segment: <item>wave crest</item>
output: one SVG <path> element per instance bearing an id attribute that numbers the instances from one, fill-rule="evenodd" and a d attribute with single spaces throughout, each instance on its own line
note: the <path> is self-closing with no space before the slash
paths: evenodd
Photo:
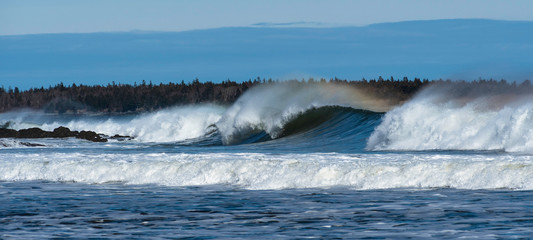
<path id="1" fill-rule="evenodd" d="M 136 116 L 109 116 L 102 119 L 78 119 L 67 121 L 60 120 L 49 123 L 42 124 L 42 129 L 53 129 L 59 126 L 65 126 L 73 130 L 90 130 L 112 136 L 116 134 L 134 137 L 136 140 L 144 142 L 173 142 L 196 138 L 203 136 L 210 132 L 209 127 L 219 120 L 225 109 L 226 108 L 214 105 L 199 105 L 195 106 L 190 106 L 176 107 L 155 112 L 143 114 Z"/>
<path id="2" fill-rule="evenodd" d="M 302 84 L 289 82 L 285 83 L 266 86 L 260 86 L 249 90 L 234 103 L 222 116 L 216 125 L 221 134 L 223 142 L 227 144 L 239 143 L 248 138 L 252 135 L 264 132 L 274 139 L 283 135 L 285 125 L 307 111 L 326 106 L 339 106 L 374 111 L 378 112 L 386 110 L 389 106 L 378 100 L 369 97 L 355 88 L 345 87 L 338 85 L 318 84 Z"/>
<path id="3" fill-rule="evenodd" d="M 511 152 L 533 152 L 533 94 L 526 92 L 514 93 L 506 89 L 486 89 L 482 86 L 466 88 L 457 83 L 448 85 L 437 85 L 424 90 L 414 98 L 403 105 L 392 110 L 385 115 L 381 123 L 370 136 L 367 145 L 367 150 L 501 150 Z"/>
<path id="4" fill-rule="evenodd" d="M 327 106 L 336 106 L 380 112 L 388 110 L 393 103 L 389 100 L 377 99 L 353 87 L 340 84 L 286 82 L 257 86 L 248 90 L 230 107 L 225 107 L 214 105 L 195 105 L 176 107 L 155 112 L 136 115 L 106 115 L 88 116 L 58 115 L 52 116 L 41 113 L 29 112 L 10 113 L 0 115 L 0 120 L 7 119 L 0 122 L 8 127 L 18 129 L 28 126 L 37 127 L 50 131 L 60 126 L 64 126 L 76 131 L 89 130 L 111 136 L 118 135 L 134 137 L 136 141 L 147 142 L 173 142 L 192 141 L 214 137 L 221 139 L 223 144 L 233 144 L 248 143 L 269 140 L 292 134 L 292 131 L 302 131 L 316 126 L 332 117 L 333 112 L 323 111 L 317 115 L 325 114 L 325 116 L 316 116 L 311 118 L 312 113 L 307 112 Z M 301 127 L 290 126 L 286 129 L 286 124 L 298 124 L 305 125 Z M 303 118 L 308 120 L 302 122 L 297 122 Z M 218 134 L 212 134 L 216 130 Z"/>

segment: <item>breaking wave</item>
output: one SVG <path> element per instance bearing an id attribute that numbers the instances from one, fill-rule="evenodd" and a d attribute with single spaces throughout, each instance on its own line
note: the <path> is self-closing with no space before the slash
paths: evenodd
<path id="1" fill-rule="evenodd" d="M 229 144 L 240 143 L 258 133 L 266 133 L 270 138 L 275 139 L 289 134 L 294 129 L 296 124 L 302 124 L 300 130 L 308 129 L 321 123 L 332 119 L 332 114 L 341 112 L 347 108 L 379 112 L 384 111 L 390 107 L 385 101 L 371 98 L 356 89 L 333 85 L 302 85 L 288 83 L 278 85 L 255 88 L 248 91 L 242 96 L 224 113 L 216 125 L 224 143 Z M 288 122 L 293 122 L 289 129 L 284 128 Z M 323 109 L 334 106 L 339 108 Z M 322 108 L 320 112 L 315 111 Z"/>
<path id="2" fill-rule="evenodd" d="M 383 118 L 381 123 L 370 136 L 367 146 L 367 150 L 489 150 L 528 153 L 533 153 L 533 94 L 526 92 L 517 93 L 503 89 L 485 88 L 481 86 L 466 88 L 457 83 L 448 85 L 436 85 L 425 90 L 408 102 L 388 112 Z"/>
<path id="3" fill-rule="evenodd" d="M 528 156 L 496 155 L 489 158 L 485 155 L 369 154 L 289 154 L 275 155 L 254 153 L 156 154 L 106 154 L 56 153 L 54 154 L 0 154 L 0 181 L 33 181 L 37 180 L 99 184 L 113 182 L 120 182 L 126 184 L 154 184 L 168 186 L 193 186 L 220 185 L 248 189 L 283 189 L 343 187 L 358 189 L 416 188 L 499 189 L 533 190 L 533 160 Z"/>
<path id="4" fill-rule="evenodd" d="M 58 120 L 48 123 L 43 124 L 42 128 L 46 130 L 52 130 L 57 127 L 64 126 L 74 130 L 90 130 L 112 136 L 116 134 L 134 137 L 137 141 L 146 142 L 172 142 L 181 141 L 202 136 L 209 132 L 209 127 L 218 121 L 225 108 L 214 105 L 200 105 L 196 106 L 187 106 L 161 110 L 156 112 L 143 114 L 136 116 L 106 116 L 96 117 L 92 119 L 76 119 L 68 121 Z"/>
<path id="5" fill-rule="evenodd" d="M 359 90 L 338 85 L 316 84 L 293 84 L 289 83 L 260 86 L 249 90 L 230 106 L 204 104 L 178 107 L 137 115 L 111 115 L 79 116 L 38 114 L 27 112 L 0 114 L 0 126 L 15 129 L 38 127 L 50 131 L 59 126 L 65 126 L 73 130 L 89 130 L 112 136 L 116 134 L 134 137 L 136 142 L 165 143 L 199 146 L 261 144 L 257 147 L 269 147 L 273 149 L 303 149 L 311 152 L 322 151 L 349 152 L 379 151 L 429 151 L 438 150 L 498 151 L 533 154 L 533 93 L 515 88 L 496 88 L 492 85 L 454 84 L 441 84 L 430 86 L 405 103 L 390 110 L 392 104 L 370 97 Z M 18 146 L 4 141 L 3 145 Z M 327 148 L 321 146 L 335 146 Z"/>
<path id="6" fill-rule="evenodd" d="M 177 107 L 138 115 L 49 115 L 32 112 L 5 113 L 0 115 L 0 126 L 6 128 L 40 127 L 48 131 L 62 125 L 76 130 L 91 130 L 112 136 L 116 134 L 136 137 L 132 141 L 110 142 L 105 144 L 82 142 L 78 139 L 41 139 L 37 142 L 14 139 L 0 139 L 0 147 L 8 149 L 0 153 L 0 181 L 58 181 L 88 183 L 120 182 L 126 184 L 154 184 L 168 186 L 193 186 L 220 185 L 246 189 L 280 189 L 346 187 L 356 189 L 412 188 L 505 189 L 533 190 L 533 157 L 527 154 L 533 153 L 533 95 L 528 92 L 478 86 L 471 88 L 456 84 L 432 85 L 407 102 L 385 113 L 391 106 L 353 89 L 338 86 L 294 85 L 288 84 L 250 89 L 232 106 L 221 106 L 209 104 Z M 41 148 L 31 148 L 38 145 L 47 145 Z"/>
<path id="7" fill-rule="evenodd" d="M 357 89 L 325 84 L 304 85 L 295 83 L 285 83 L 258 87 L 249 90 L 230 107 L 221 106 L 210 104 L 185 106 L 177 107 L 139 115 L 106 115 L 84 116 L 57 115 L 53 116 L 40 113 L 23 112 L 0 115 L 0 121 L 6 128 L 21 129 L 29 127 L 38 127 L 50 131 L 60 126 L 64 126 L 76 131 L 89 130 L 111 136 L 116 135 L 130 136 L 141 142 L 187 142 L 202 141 L 208 138 L 218 138 L 219 143 L 228 145 L 261 142 L 308 131 L 329 121 L 336 123 L 355 115 L 365 118 L 368 114 L 372 115 L 372 111 L 379 112 L 387 110 L 391 106 L 387 102 L 369 97 Z M 344 131 L 348 131 L 355 126 L 347 121 L 343 121 L 346 126 L 338 126 Z M 210 139 L 211 143 L 218 141 Z M 353 120 L 360 122 L 357 117 Z"/>

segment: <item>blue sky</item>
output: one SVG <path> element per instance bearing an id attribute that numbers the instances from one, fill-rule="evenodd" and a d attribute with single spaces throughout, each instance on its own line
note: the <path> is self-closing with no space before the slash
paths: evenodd
<path id="1" fill-rule="evenodd" d="M 531 67 L 533 63 L 533 0 L 450 0 L 442 1 L 422 0 L 327 1 L 321 0 L 265 1 L 237 0 L 229 1 L 197 0 L 193 1 L 101 0 L 0 0 L 0 86 L 27 88 L 53 85 L 63 82 L 67 84 L 106 84 L 112 81 L 131 84 L 147 79 L 156 83 L 183 80 L 187 82 L 197 77 L 202 81 L 219 82 L 225 80 L 244 81 L 258 76 L 279 79 L 316 77 L 356 79 L 394 76 L 399 79 L 404 76 L 435 79 L 442 78 L 472 80 L 480 77 L 520 81 L 533 78 Z M 418 21 L 414 20 L 459 19 L 464 20 Z M 393 24 L 367 25 L 368 24 L 413 21 Z M 295 26 L 306 26 L 314 28 L 286 28 Z M 491 19 L 507 21 L 470 20 L 472 19 Z M 222 28 L 220 27 L 258 27 L 256 28 Z"/>
<path id="2" fill-rule="evenodd" d="M 238 0 L 226 1 L 206 0 L 184 1 L 161 0 L 157 1 L 141 0 L 46 0 L 0 0 L 0 35 L 48 33 L 99 32 L 144 30 L 151 31 L 178 31 L 235 26 L 250 26 L 257 23 L 274 23 L 307 22 L 303 25 L 324 26 L 360 26 L 375 23 L 414 20 L 468 18 L 478 18 L 508 20 L 533 20 L 533 1 L 527 0 L 448 0 L 444 1 L 418 0 L 330 1 L 323 0 L 291 1 L 274 0 L 266 1 Z"/>

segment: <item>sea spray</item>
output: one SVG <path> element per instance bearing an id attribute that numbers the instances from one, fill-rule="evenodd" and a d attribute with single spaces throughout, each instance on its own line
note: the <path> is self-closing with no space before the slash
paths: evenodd
<path id="1" fill-rule="evenodd" d="M 41 112 L 27 112 L 2 114 L 10 128 L 20 129 L 26 126 L 37 127 L 50 131 L 60 126 L 64 126 L 76 131 L 89 130 L 112 136 L 116 134 L 134 137 L 135 141 L 148 142 L 175 142 L 199 138 L 216 130 L 224 144 L 238 144 L 248 137 L 260 133 L 264 133 L 268 139 L 275 139 L 283 135 L 285 125 L 307 111 L 326 106 L 340 106 L 354 109 L 378 112 L 385 111 L 398 102 L 388 99 L 378 99 L 370 93 L 366 93 L 357 88 L 342 84 L 283 82 L 263 85 L 251 89 L 246 92 L 229 108 L 212 104 L 203 104 L 175 107 L 138 115 L 96 115 L 92 116 L 80 115 L 48 115 Z"/>
<path id="2" fill-rule="evenodd" d="M 256 87 L 248 91 L 239 98 L 222 116 L 216 125 L 222 136 L 224 143 L 228 144 L 237 143 L 248 137 L 252 134 L 263 131 L 267 133 L 273 139 L 278 138 L 282 132 L 285 124 L 304 112 L 314 108 L 318 108 L 326 106 L 340 106 L 379 112 L 390 108 L 390 103 L 384 100 L 375 99 L 359 90 L 355 88 L 339 85 L 323 84 L 317 83 L 304 85 L 296 83 L 287 82 L 287 83 Z"/>
<path id="3" fill-rule="evenodd" d="M 405 104 L 392 110 L 385 115 L 381 123 L 370 136 L 367 146 L 367 150 L 501 150 L 511 152 L 533 152 L 533 93 L 507 88 L 487 88 L 482 85 L 474 87 L 465 87 L 459 84 L 441 84 L 430 87 Z"/>
<path id="4" fill-rule="evenodd" d="M 225 110 L 225 107 L 208 104 L 202 105 L 176 107 L 130 117 L 128 116 L 106 116 L 99 119 L 84 119 L 84 118 L 67 121 L 67 122 L 59 120 L 51 123 L 46 123 L 42 125 L 42 129 L 53 129 L 59 126 L 65 126 L 73 130 L 81 130 L 90 129 L 94 131 L 112 136 L 116 134 L 134 137 L 137 141 L 148 142 L 172 142 L 201 137 L 209 132 L 209 127 L 219 120 L 221 115 Z"/>

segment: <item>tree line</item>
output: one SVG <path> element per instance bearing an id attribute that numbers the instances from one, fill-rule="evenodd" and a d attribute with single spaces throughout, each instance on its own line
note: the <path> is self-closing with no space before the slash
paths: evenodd
<path id="1" fill-rule="evenodd" d="M 157 84 L 147 83 L 143 80 L 141 84 L 119 84 L 111 83 L 106 86 L 97 85 L 91 86 L 74 84 L 66 86 L 62 83 L 46 88 L 42 87 L 21 91 L 17 88 L 0 88 L 0 113 L 22 108 L 36 109 L 51 113 L 69 113 L 100 112 L 119 113 L 152 111 L 163 108 L 179 105 L 202 103 L 231 104 L 237 100 L 247 89 L 260 84 L 277 84 L 277 81 L 263 79 L 259 78 L 239 83 L 229 80 L 220 83 L 202 82 L 196 79 L 189 83 L 183 82 L 179 83 Z M 373 94 L 378 97 L 403 101 L 408 99 L 425 85 L 437 82 L 447 82 L 442 80 L 432 81 L 416 78 L 411 80 L 405 77 L 401 79 L 390 78 L 386 79 L 379 77 L 378 79 L 349 81 L 336 78 L 327 80 L 323 79 L 291 80 L 300 84 L 342 84 L 360 89 Z M 510 84 L 504 81 L 485 80 L 470 82 L 462 82 L 466 84 L 484 84 L 503 85 L 511 87 L 516 83 Z"/>
<path id="2" fill-rule="evenodd" d="M 41 109 L 46 112 L 55 113 L 105 112 L 136 112 L 151 111 L 176 105 L 210 102 L 222 104 L 228 104 L 234 101 L 245 91 L 257 83 L 252 81 L 240 83 L 227 80 L 220 83 L 202 82 L 196 79 L 190 83 L 182 83 L 154 84 L 143 81 L 140 85 L 119 84 L 111 83 L 106 86 L 96 85 L 92 86 L 73 84 L 67 87 L 62 83 L 46 88 L 42 87 L 21 91 L 17 88 L 9 89 L 0 88 L 0 113 L 20 108 Z"/>

